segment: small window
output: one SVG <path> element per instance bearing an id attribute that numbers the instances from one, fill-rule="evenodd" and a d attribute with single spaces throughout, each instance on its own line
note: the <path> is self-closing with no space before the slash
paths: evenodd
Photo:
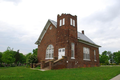
<path id="1" fill-rule="evenodd" d="M 49 29 L 50 29 L 51 31 L 52 27 L 51 25 Z"/>
<path id="2" fill-rule="evenodd" d="M 94 61 L 96 61 L 96 51 L 94 49 Z"/>
<path id="3" fill-rule="evenodd" d="M 70 25 L 72 25 L 73 24 L 72 19 L 71 17 L 70 19 Z"/>
<path id="4" fill-rule="evenodd" d="M 73 20 L 73 25 L 75 28 L 75 20 Z"/>
<path id="5" fill-rule="evenodd" d="M 58 51 L 61 52 L 61 49 Z"/>
<path id="6" fill-rule="evenodd" d="M 62 20 L 60 20 L 59 26 L 62 26 Z"/>
<path id="7" fill-rule="evenodd" d="M 61 51 L 64 52 L 66 50 L 64 49 Z"/>
<path id="8" fill-rule="evenodd" d="M 65 18 L 63 18 L 63 25 L 65 25 Z"/>
<path id="9" fill-rule="evenodd" d="M 73 43 L 71 43 L 71 59 L 75 59 L 75 44 Z"/>

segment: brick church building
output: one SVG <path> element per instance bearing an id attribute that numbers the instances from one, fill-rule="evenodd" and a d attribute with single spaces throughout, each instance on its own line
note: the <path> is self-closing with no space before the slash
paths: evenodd
<path id="1" fill-rule="evenodd" d="M 68 68 L 87 67 L 90 67 L 99 66 L 99 48 L 100 46 L 96 44 L 91 40 L 84 34 L 84 31 L 80 32 L 77 31 L 77 17 L 76 15 L 74 16 L 70 14 L 62 14 L 57 16 L 57 22 L 54 21 L 49 19 L 46 24 L 43 30 L 38 39 L 38 40 L 34 43 L 38 45 L 38 52 L 37 56 L 38 58 L 38 62 L 41 63 L 41 68 L 49 67 L 47 68 L 51 69 L 55 69 Z"/>

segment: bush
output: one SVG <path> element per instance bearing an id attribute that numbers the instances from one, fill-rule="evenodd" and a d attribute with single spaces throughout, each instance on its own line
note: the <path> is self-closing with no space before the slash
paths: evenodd
<path id="1" fill-rule="evenodd" d="M 0 64 L 0 67 L 6 67 L 2 64 Z"/>
<path id="2" fill-rule="evenodd" d="M 30 68 L 30 63 L 26 63 L 26 67 L 29 68 Z"/>
<path id="3" fill-rule="evenodd" d="M 40 65 L 39 65 L 35 68 L 40 69 Z"/>
<path id="4" fill-rule="evenodd" d="M 15 67 L 16 66 L 13 62 L 10 66 L 11 67 Z"/>
<path id="5" fill-rule="evenodd" d="M 38 62 L 37 57 L 36 55 L 29 55 L 26 61 L 26 63 L 30 63 L 28 64 L 33 63 L 37 63 Z"/>

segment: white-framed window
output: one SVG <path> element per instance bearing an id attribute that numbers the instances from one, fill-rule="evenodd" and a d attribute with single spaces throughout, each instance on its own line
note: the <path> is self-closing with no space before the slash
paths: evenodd
<path id="1" fill-rule="evenodd" d="M 71 43 L 71 59 L 75 59 L 75 44 L 73 43 Z"/>
<path id="2" fill-rule="evenodd" d="M 46 58 L 44 59 L 53 59 L 54 49 L 53 45 L 50 44 L 50 46 L 49 44 L 46 50 Z"/>
<path id="3" fill-rule="evenodd" d="M 96 51 L 94 49 L 94 61 L 96 61 Z"/>
<path id="4" fill-rule="evenodd" d="M 70 20 L 70 25 L 73 25 L 73 21 L 71 17 Z"/>
<path id="5" fill-rule="evenodd" d="M 75 28 L 75 20 L 73 20 L 73 25 Z"/>
<path id="6" fill-rule="evenodd" d="M 60 20 L 59 26 L 62 26 L 62 20 Z"/>
<path id="7" fill-rule="evenodd" d="M 71 17 L 70 20 L 70 25 L 74 26 L 75 28 L 75 19 L 74 21 Z"/>
<path id="8" fill-rule="evenodd" d="M 65 18 L 63 18 L 63 25 L 65 25 Z"/>
<path id="9" fill-rule="evenodd" d="M 90 52 L 89 48 L 85 47 L 83 47 L 83 60 L 90 60 Z"/>

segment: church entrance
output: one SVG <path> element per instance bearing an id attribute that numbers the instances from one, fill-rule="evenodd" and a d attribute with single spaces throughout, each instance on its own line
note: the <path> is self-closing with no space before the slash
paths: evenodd
<path id="1" fill-rule="evenodd" d="M 65 48 L 59 48 L 58 51 L 58 59 L 62 58 L 62 56 L 65 56 Z"/>

